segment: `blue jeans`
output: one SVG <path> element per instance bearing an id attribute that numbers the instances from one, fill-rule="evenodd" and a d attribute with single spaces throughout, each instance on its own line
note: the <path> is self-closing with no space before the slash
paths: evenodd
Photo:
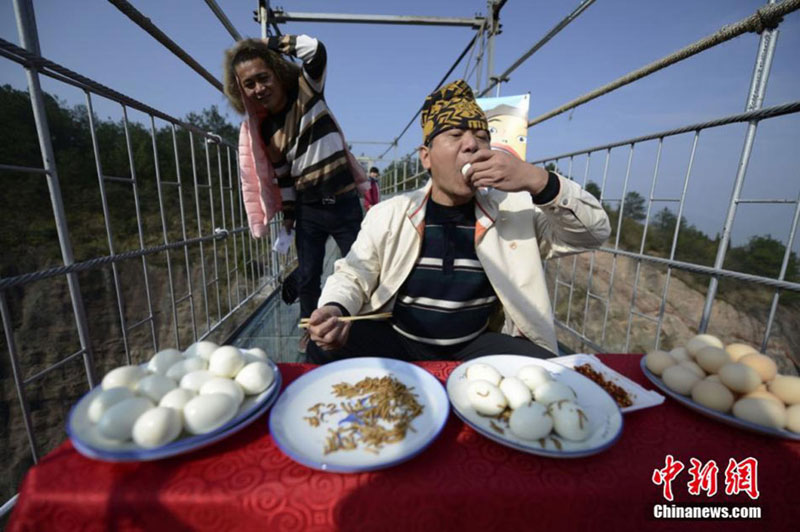
<path id="1" fill-rule="evenodd" d="M 299 295 L 301 310 L 301 317 L 308 317 L 316 308 L 321 292 L 321 276 L 324 262 L 326 242 L 332 235 L 343 257 L 348 253 L 359 232 L 362 219 L 362 212 L 358 194 L 354 192 L 335 197 L 336 202 L 332 204 L 318 203 L 304 204 L 298 201 L 296 209 L 296 242 L 299 264 Z"/>

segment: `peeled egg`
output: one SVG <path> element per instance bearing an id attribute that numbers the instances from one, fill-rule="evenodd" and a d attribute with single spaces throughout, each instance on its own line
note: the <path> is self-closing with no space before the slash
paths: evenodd
<path id="1" fill-rule="evenodd" d="M 270 386 L 274 380 L 274 371 L 267 363 L 260 361 L 255 361 L 248 364 L 242 368 L 236 376 L 235 380 L 242 388 L 246 394 L 257 394 L 262 392 Z"/>
<path id="2" fill-rule="evenodd" d="M 467 397 L 470 403 L 478 413 L 487 416 L 495 416 L 501 413 L 507 407 L 507 402 L 505 397 L 500 388 L 488 381 L 480 379 L 470 381 L 467 387 Z"/>
<path id="3" fill-rule="evenodd" d="M 527 385 L 521 380 L 515 377 L 507 377 L 502 379 L 499 386 L 500 389 L 506 397 L 509 407 L 515 409 L 532 401 L 532 397 L 531 392 Z"/>
<path id="4" fill-rule="evenodd" d="M 536 402 L 531 402 L 514 409 L 509 419 L 509 427 L 512 433 L 520 438 L 527 440 L 535 440 L 543 438 L 549 434 L 553 427 L 553 420 L 549 414 L 545 406 Z"/>
<path id="5" fill-rule="evenodd" d="M 468 381 L 483 380 L 487 381 L 495 386 L 498 386 L 502 378 L 501 374 L 493 367 L 487 364 L 477 363 L 469 366 L 466 370 L 466 376 Z"/>
<path id="6" fill-rule="evenodd" d="M 133 397 L 119 402 L 107 409 L 98 422 L 97 427 L 100 433 L 105 437 L 114 440 L 123 441 L 131 439 L 133 426 L 138 418 L 149 409 L 153 408 L 154 404 L 149 399 L 142 397 Z"/>
<path id="7" fill-rule="evenodd" d="M 145 369 L 136 365 L 128 365 L 115 368 L 106 374 L 103 379 L 101 384 L 104 390 L 119 387 L 126 387 L 134 390 L 138 381 L 147 374 Z"/>
<path id="8" fill-rule="evenodd" d="M 177 349 L 169 348 L 158 352 L 151 358 L 146 368 L 151 372 L 163 375 L 166 374 L 167 370 L 178 361 L 183 360 L 183 355 Z"/>
<path id="9" fill-rule="evenodd" d="M 237 404 L 229 395 L 218 393 L 199 395 L 189 401 L 185 406 L 183 411 L 185 428 L 192 434 L 202 434 L 210 432 L 222 426 L 233 418 L 237 410 Z"/>
<path id="10" fill-rule="evenodd" d="M 548 411 L 553 419 L 553 428 L 558 435 L 569 440 L 576 441 L 584 441 L 590 434 L 589 419 L 585 413 L 578 405 L 571 401 L 563 400 L 552 403 L 548 407 Z"/>
<path id="11" fill-rule="evenodd" d="M 656 375 L 661 376 L 665 369 L 674 365 L 678 362 L 674 359 L 670 354 L 660 350 L 656 350 L 647 354 L 645 358 L 645 364 L 649 371 Z"/>
<path id="12" fill-rule="evenodd" d="M 749 393 L 743 396 L 747 398 L 762 398 L 772 400 L 777 402 L 782 405 L 784 404 L 780 398 L 766 390 L 757 389 L 757 390 Z"/>
<path id="13" fill-rule="evenodd" d="M 692 399 L 696 402 L 704 406 L 724 413 L 730 411 L 735 399 L 734 396 L 726 386 L 718 382 L 703 380 L 696 383 L 691 390 Z"/>
<path id="14" fill-rule="evenodd" d="M 778 429 L 783 428 L 786 424 L 786 409 L 784 405 L 769 399 L 757 398 L 746 398 L 738 399 L 733 406 L 733 415 L 746 421 L 765 426 Z"/>
<path id="15" fill-rule="evenodd" d="M 205 370 L 196 370 L 184 375 L 180 382 L 180 387 L 190 390 L 194 392 L 198 392 L 203 384 L 216 376 Z"/>
<path id="16" fill-rule="evenodd" d="M 531 391 L 535 390 L 540 385 L 553 380 L 553 378 L 549 371 L 540 366 L 532 365 L 527 365 L 519 369 L 517 376 L 522 382 L 526 384 Z"/>
<path id="17" fill-rule="evenodd" d="M 137 393 L 147 397 L 157 404 L 165 394 L 177 387 L 177 383 L 172 379 L 160 374 L 152 374 L 140 380 L 136 388 Z"/>
<path id="18" fill-rule="evenodd" d="M 172 390 L 162 397 L 158 406 L 171 408 L 177 410 L 178 412 L 182 412 L 186 404 L 198 394 L 188 389 L 179 387 Z"/>
<path id="19" fill-rule="evenodd" d="M 716 347 L 722 349 L 725 345 L 716 337 L 709 334 L 699 334 L 690 339 L 686 344 L 686 348 L 690 356 L 696 358 L 700 350 L 706 347 Z"/>
<path id="20" fill-rule="evenodd" d="M 690 355 L 685 347 L 680 346 L 672 349 L 669 354 L 672 358 L 678 362 L 686 361 L 690 361 L 691 359 Z"/>
<path id="21" fill-rule="evenodd" d="M 725 350 L 730 356 L 734 361 L 739 361 L 739 359 L 747 355 L 752 354 L 758 354 L 757 350 L 751 346 L 743 343 L 733 343 L 725 346 Z"/>
<path id="22" fill-rule="evenodd" d="M 183 359 L 170 366 L 166 373 L 166 376 L 175 380 L 178 382 L 187 374 L 193 371 L 207 369 L 208 364 L 206 360 L 200 357 L 192 357 Z"/>
<path id="23" fill-rule="evenodd" d="M 268 359 L 267 353 L 262 349 L 258 347 L 254 347 L 256 348 L 240 349 L 243 355 L 248 363 L 258 361 L 267 361 Z"/>
<path id="24" fill-rule="evenodd" d="M 719 370 L 718 374 L 722 383 L 733 391 L 740 393 L 748 393 L 756 390 L 761 383 L 761 379 L 758 373 L 750 367 L 742 363 L 737 362 L 734 362 L 723 365 Z"/>
<path id="25" fill-rule="evenodd" d="M 750 367 L 757 372 L 761 380 L 766 382 L 772 380 L 777 375 L 777 365 L 770 357 L 759 353 L 749 353 L 739 358 L 738 361 L 743 364 Z"/>
<path id="26" fill-rule="evenodd" d="M 679 394 L 689 396 L 694 385 L 701 379 L 697 374 L 681 365 L 668 367 L 662 374 L 662 380 L 667 387 Z"/>
<path id="27" fill-rule="evenodd" d="M 721 385 L 721 380 L 717 374 L 712 374 L 707 376 L 703 379 L 706 381 L 720 383 Z"/>
<path id="28" fill-rule="evenodd" d="M 768 390 L 775 395 L 788 405 L 792 405 L 800 403 L 800 377 L 783 375 L 777 375 L 773 380 L 768 383 Z"/>
<path id="29" fill-rule="evenodd" d="M 697 351 L 695 358 L 699 366 L 705 371 L 709 373 L 717 373 L 722 366 L 732 361 L 731 356 L 721 348 L 713 346 L 706 346 Z"/>
<path id="30" fill-rule="evenodd" d="M 787 417 L 786 428 L 791 431 L 796 433 L 800 433 L 800 404 L 790 406 L 787 410 Z"/>
<path id="31" fill-rule="evenodd" d="M 679 365 L 688 369 L 696 374 L 699 378 L 705 378 L 706 374 L 700 366 L 696 363 L 690 360 L 686 360 L 688 361 L 683 361 L 679 362 Z"/>
<path id="32" fill-rule="evenodd" d="M 562 383 L 555 381 L 549 381 L 536 388 L 533 393 L 536 401 L 548 405 L 551 403 L 558 401 L 567 400 L 572 401 L 576 399 L 576 395 L 573 389 Z"/>
<path id="33" fill-rule="evenodd" d="M 199 395 L 206 395 L 216 393 L 222 393 L 230 396 L 236 403 L 237 408 L 240 405 L 244 398 L 244 392 L 241 386 L 233 380 L 221 377 L 215 377 L 205 382 L 201 387 L 199 391 Z"/>
<path id="34" fill-rule="evenodd" d="M 216 376 L 232 378 L 237 374 L 239 370 L 243 368 L 245 364 L 245 360 L 239 349 L 233 346 L 222 346 L 212 353 L 209 362 L 208 371 Z"/>
<path id="35" fill-rule="evenodd" d="M 133 426 L 132 435 L 134 442 L 141 447 L 150 448 L 161 446 L 176 439 L 182 430 L 182 417 L 179 412 L 171 408 L 165 407 L 155 407 L 145 412 L 138 418 Z"/>
<path id="36" fill-rule="evenodd" d="M 124 387 L 113 388 L 105 389 L 92 399 L 88 407 L 87 415 L 89 420 L 93 423 L 97 423 L 108 408 L 126 399 L 134 397 L 134 393 L 130 388 Z"/>
<path id="37" fill-rule="evenodd" d="M 208 361 L 212 353 L 220 347 L 216 343 L 208 341 L 199 341 L 189 346 L 184 352 L 184 357 L 199 357 Z"/>

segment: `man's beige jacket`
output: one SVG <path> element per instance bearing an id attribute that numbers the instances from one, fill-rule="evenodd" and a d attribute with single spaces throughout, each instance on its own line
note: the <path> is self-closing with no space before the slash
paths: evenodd
<path id="1" fill-rule="evenodd" d="M 486 195 L 475 194 L 476 229 L 475 236 L 477 255 L 503 307 L 506 318 L 502 333 L 524 337 L 557 354 L 557 343 L 551 307 L 541 260 L 560 257 L 600 246 L 610 235 L 609 220 L 600 203 L 577 184 L 559 175 L 560 190 L 556 198 L 547 204 L 535 205 L 527 192 L 508 193 L 490 189 Z M 424 227 L 425 206 L 429 198 L 432 184 L 430 179 L 424 187 L 392 198 L 375 205 L 366 215 L 359 234 L 349 253 L 335 263 L 334 273 L 328 277 L 319 300 L 319 306 L 334 302 L 346 308 L 351 315 L 391 310 L 398 291 L 414 267 L 420 252 Z"/>

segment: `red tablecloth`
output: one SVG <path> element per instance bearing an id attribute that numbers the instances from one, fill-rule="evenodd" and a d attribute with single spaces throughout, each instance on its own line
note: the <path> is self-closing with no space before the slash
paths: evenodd
<path id="1" fill-rule="evenodd" d="M 267 432 L 267 416 L 228 439 L 185 456 L 145 463 L 109 464 L 84 458 L 66 441 L 27 473 L 8 530 L 211 530 L 517 530 L 521 530 L 684 528 L 695 525 L 756 530 L 797 530 L 800 514 L 800 444 L 737 430 L 701 416 L 667 398 L 664 405 L 626 414 L 622 437 L 612 448 L 598 455 L 572 460 L 543 458 L 509 449 L 479 435 L 452 414 L 439 438 L 416 458 L 387 470 L 358 474 L 327 474 L 298 465 L 280 452 Z M 658 521 L 653 518 L 653 504 L 670 504 L 663 498 L 662 487 L 652 482 L 653 470 L 664 468 L 667 453 L 687 466 L 673 482 L 674 503 L 761 506 L 762 519 L 741 521 Z M 731 458 L 739 462 L 749 457 L 758 459 L 757 480 L 760 497 L 752 501 L 747 494 L 725 495 L 725 469 Z M 690 458 L 719 465 L 718 493 L 712 498 L 688 493 Z M 653 388 L 639 370 L 640 355 L 600 355 L 605 363 L 649 389 Z M 315 366 L 304 364 L 281 364 L 284 386 Z M 454 362 L 420 363 L 443 382 L 455 366 Z"/>

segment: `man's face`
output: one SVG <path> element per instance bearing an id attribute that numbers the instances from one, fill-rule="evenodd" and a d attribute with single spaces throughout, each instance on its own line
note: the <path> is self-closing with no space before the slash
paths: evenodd
<path id="1" fill-rule="evenodd" d="M 461 171 L 462 166 L 471 161 L 474 153 L 481 149 L 488 149 L 490 145 L 490 137 L 488 132 L 484 130 L 449 129 L 435 136 L 428 147 L 424 146 L 420 149 L 420 159 L 424 168 L 430 171 L 433 179 L 432 198 L 438 203 L 445 205 L 457 205 L 465 203 L 474 196 L 474 188 L 467 183 Z"/>
<path id="2" fill-rule="evenodd" d="M 286 103 L 286 92 L 273 70 L 268 67 L 263 59 L 258 58 L 239 63 L 235 68 L 236 74 L 241 83 L 246 96 L 266 108 L 269 113 L 274 114 L 282 110 Z"/>

